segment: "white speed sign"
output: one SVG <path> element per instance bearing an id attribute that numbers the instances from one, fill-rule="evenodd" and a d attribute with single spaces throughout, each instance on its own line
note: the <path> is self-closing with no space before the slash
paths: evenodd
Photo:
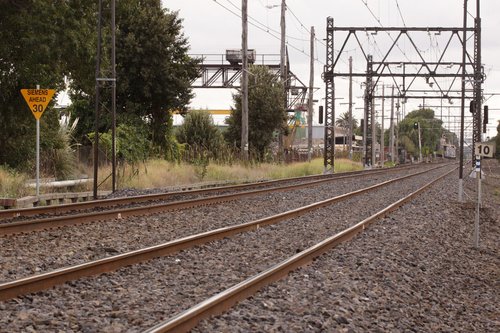
<path id="1" fill-rule="evenodd" d="M 494 145 L 490 144 L 482 143 L 477 143 L 475 147 L 475 155 L 477 155 L 485 157 L 493 157 L 494 153 Z"/>

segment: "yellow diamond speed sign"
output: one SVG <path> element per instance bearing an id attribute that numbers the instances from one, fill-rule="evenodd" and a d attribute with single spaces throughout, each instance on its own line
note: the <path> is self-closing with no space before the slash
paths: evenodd
<path id="1" fill-rule="evenodd" d="M 21 89 L 21 92 L 24 98 L 33 114 L 36 119 L 40 119 L 48 104 L 52 98 L 55 93 L 55 89 Z"/>

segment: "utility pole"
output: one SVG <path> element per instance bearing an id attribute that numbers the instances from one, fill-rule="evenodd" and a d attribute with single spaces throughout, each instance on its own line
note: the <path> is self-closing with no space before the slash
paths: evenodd
<path id="1" fill-rule="evenodd" d="M 288 83 L 287 81 L 286 66 L 286 18 L 285 20 L 286 14 L 286 0 L 282 0 L 281 5 L 281 17 L 280 21 L 281 33 L 280 61 L 280 76 L 283 86 L 285 93 L 284 99 L 285 103 L 284 108 L 286 114 L 287 102 L 286 87 Z M 278 158 L 280 161 L 283 159 L 284 149 L 283 145 L 284 137 L 282 131 L 280 130 L 278 138 Z"/>
<path id="2" fill-rule="evenodd" d="M 390 125 L 390 144 L 391 162 L 393 163 L 395 162 L 394 153 L 394 86 L 393 84 L 391 91 L 391 106 Z"/>
<path id="3" fill-rule="evenodd" d="M 310 162 L 312 157 L 312 152 L 313 130 L 313 100 L 314 78 L 314 47 L 315 33 L 314 26 L 311 27 L 310 52 L 310 79 L 309 86 L 308 109 L 308 116 L 307 120 L 308 124 L 308 162 Z"/>
<path id="4" fill-rule="evenodd" d="M 242 158 L 245 162 L 249 158 L 248 153 L 249 148 L 248 139 L 249 136 L 248 131 L 248 7 L 247 9 L 248 0 L 242 0 L 242 82 L 241 86 L 242 90 L 242 120 L 241 143 L 241 150 Z"/>
<path id="5" fill-rule="evenodd" d="M 348 109 L 349 115 L 349 131 L 348 135 L 349 135 L 348 139 L 349 151 L 349 159 L 353 160 L 352 159 L 353 150 L 352 146 L 353 128 L 352 108 L 353 104 L 352 99 L 353 101 L 352 88 L 353 79 L 352 74 L 352 64 L 353 60 L 351 55 L 349 58 L 349 71 L 350 75 L 349 80 L 349 111 Z"/>
<path id="6" fill-rule="evenodd" d="M 459 169 L 459 202 L 463 202 L 463 178 L 464 156 L 464 128 L 465 106 L 465 96 L 466 74 L 466 60 L 467 52 L 466 48 L 467 42 L 467 26 L 468 4 L 468 0 L 464 0 L 463 25 L 462 53 L 462 66 L 461 99 L 460 139 L 460 146 Z"/>
<path id="7" fill-rule="evenodd" d="M 101 71 L 101 55 L 102 33 L 102 0 L 99 0 L 98 7 L 98 25 L 97 30 L 98 34 L 97 39 L 96 69 L 95 75 L 96 77 L 95 96 L 96 100 L 95 105 L 94 142 L 93 157 L 93 166 L 94 170 L 93 181 L 93 198 L 96 199 L 98 198 L 98 176 L 99 156 L 98 151 L 99 143 L 99 131 L 100 109 L 100 82 L 98 79 L 100 75 Z"/>
<path id="8" fill-rule="evenodd" d="M 476 0 L 476 7 L 475 32 L 475 43 L 474 47 L 475 51 L 475 72 L 474 93 L 474 97 L 476 105 L 475 110 L 477 114 L 473 115 L 475 122 L 474 132 L 473 149 L 475 155 L 475 145 L 481 144 L 482 140 L 482 90 L 481 86 L 483 78 L 482 76 L 481 53 L 481 28 L 480 5 L 480 0 Z M 482 158 L 481 155 L 476 156 L 476 163 L 477 191 L 478 195 L 477 202 L 474 235 L 474 247 L 479 249 L 479 236 L 480 232 L 479 227 L 480 223 L 480 210 L 482 203 L 482 191 L 481 162 Z"/>
<path id="9" fill-rule="evenodd" d="M 381 122 L 381 126 L 380 145 L 380 163 L 382 168 L 384 165 L 384 160 L 385 156 L 384 151 L 384 118 L 385 98 L 385 87 L 386 86 L 382 85 L 382 107 Z"/>
<path id="10" fill-rule="evenodd" d="M 422 154 L 421 137 L 421 129 L 420 122 L 417 123 L 418 129 L 418 133 L 419 149 L 419 163 L 422 163 Z"/>
<path id="11" fill-rule="evenodd" d="M 116 189 L 116 64 L 115 37 L 116 33 L 115 26 L 115 16 L 116 0 L 110 0 L 108 6 L 103 7 L 103 0 L 99 0 L 98 7 L 98 27 L 96 63 L 95 109 L 95 113 L 94 162 L 93 198 L 97 200 L 97 190 L 99 186 L 98 182 L 99 152 L 99 127 L 101 109 L 106 109 L 111 112 L 112 124 L 112 187 L 113 193 Z M 104 52 L 102 52 L 103 44 L 103 31 L 110 31 L 111 34 L 109 42 L 111 43 L 111 59 L 103 59 Z M 103 28 L 103 11 L 107 9 L 110 13 L 109 30 Z M 111 88 L 111 102 L 102 100 L 102 96 L 110 96 L 106 94 L 101 94 L 101 90 Z"/>
<path id="12" fill-rule="evenodd" d="M 112 94 L 111 106 L 112 110 L 112 192 L 116 192 L 116 13 L 116 0 L 111 0 L 111 42 L 112 46 L 111 51 L 111 74 L 112 80 L 111 84 Z"/>
<path id="13" fill-rule="evenodd" d="M 372 168 L 375 167 L 376 163 L 376 149 L 377 139 L 376 120 L 375 99 L 374 97 L 375 93 L 375 86 L 373 90 L 374 94 L 370 97 L 372 98 L 371 105 L 372 105 L 371 110 L 371 130 L 372 142 L 371 157 L 372 161 L 371 162 Z"/>

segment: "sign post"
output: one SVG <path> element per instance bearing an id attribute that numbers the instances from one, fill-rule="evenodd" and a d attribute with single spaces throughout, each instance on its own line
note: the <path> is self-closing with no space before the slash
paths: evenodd
<path id="1" fill-rule="evenodd" d="M 494 147 L 493 145 L 481 142 L 475 145 L 475 153 L 476 157 L 475 170 L 478 183 L 477 187 L 478 195 L 476 211 L 475 223 L 474 232 L 474 245 L 477 249 L 479 246 L 479 231 L 480 209 L 482 205 L 482 191 L 481 184 L 482 186 L 481 157 L 493 157 L 494 153 Z"/>
<path id="2" fill-rule="evenodd" d="M 481 196 L 481 157 L 480 155 L 476 155 L 475 170 L 478 183 L 478 196 L 477 203 L 475 220 L 474 233 L 474 244 L 475 248 L 479 248 L 479 226 L 480 218 Z"/>
<path id="3" fill-rule="evenodd" d="M 40 89 L 40 85 L 36 85 L 36 89 L 21 89 L 21 93 L 29 107 L 34 116 L 36 120 L 36 196 L 39 197 L 39 184 L 40 146 L 40 119 L 47 106 L 55 93 L 55 89 Z"/>

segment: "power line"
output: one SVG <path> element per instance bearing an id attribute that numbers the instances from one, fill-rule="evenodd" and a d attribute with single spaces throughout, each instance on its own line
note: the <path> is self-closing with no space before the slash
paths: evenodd
<path id="1" fill-rule="evenodd" d="M 366 7 L 374 19 L 378 22 L 381 27 L 384 27 L 380 20 L 373 12 L 369 6 L 367 0 L 360 0 Z M 398 48 L 403 54 L 407 59 L 409 62 L 410 60 L 405 51 L 402 50 L 398 43 L 396 43 L 396 45 Z M 387 31 L 386 32 L 386 33 L 390 38 L 394 43 L 395 41 L 391 34 Z"/>
<path id="2" fill-rule="evenodd" d="M 398 11 L 400 16 L 403 23 L 403 26 L 406 27 L 406 23 L 403 16 L 399 5 L 399 1 L 397 0 L 395 0 L 397 8 Z"/>
<path id="3" fill-rule="evenodd" d="M 268 30 L 278 34 L 281 34 L 281 32 L 276 30 L 272 28 L 268 25 L 263 23 L 249 15 L 248 14 L 249 19 L 253 20 L 255 23 L 259 25 Z M 286 35 L 287 38 L 299 41 L 308 41 L 308 39 L 300 38 L 288 35 Z M 241 9 L 230 0 L 225 0 L 228 2 L 235 8 L 238 10 L 239 10 Z"/>
<path id="4" fill-rule="evenodd" d="M 264 26 L 270 29 L 267 30 L 256 24 L 251 22 L 247 22 L 251 25 L 262 31 L 279 40 L 281 40 L 281 37 L 275 35 L 269 31 L 270 30 L 272 31 L 272 29 L 264 25 Z M 240 18 L 242 18 L 240 14 L 234 11 L 218 1 L 219 0 L 213 0 L 214 2 L 223 8 L 227 11 Z M 288 46 L 297 51 L 303 54 L 308 57 L 310 57 L 310 55 L 306 52 L 302 50 L 290 43 L 290 42 L 286 41 L 287 46 Z M 316 61 L 324 65 L 326 64 L 319 60 Z M 229 2 L 233 5 L 234 6 L 236 5 L 229 0 L 225 0 Z M 263 24 L 259 22 L 260 25 L 263 25 Z M 236 8 L 238 8 L 239 9 L 240 8 L 236 6 Z"/>

